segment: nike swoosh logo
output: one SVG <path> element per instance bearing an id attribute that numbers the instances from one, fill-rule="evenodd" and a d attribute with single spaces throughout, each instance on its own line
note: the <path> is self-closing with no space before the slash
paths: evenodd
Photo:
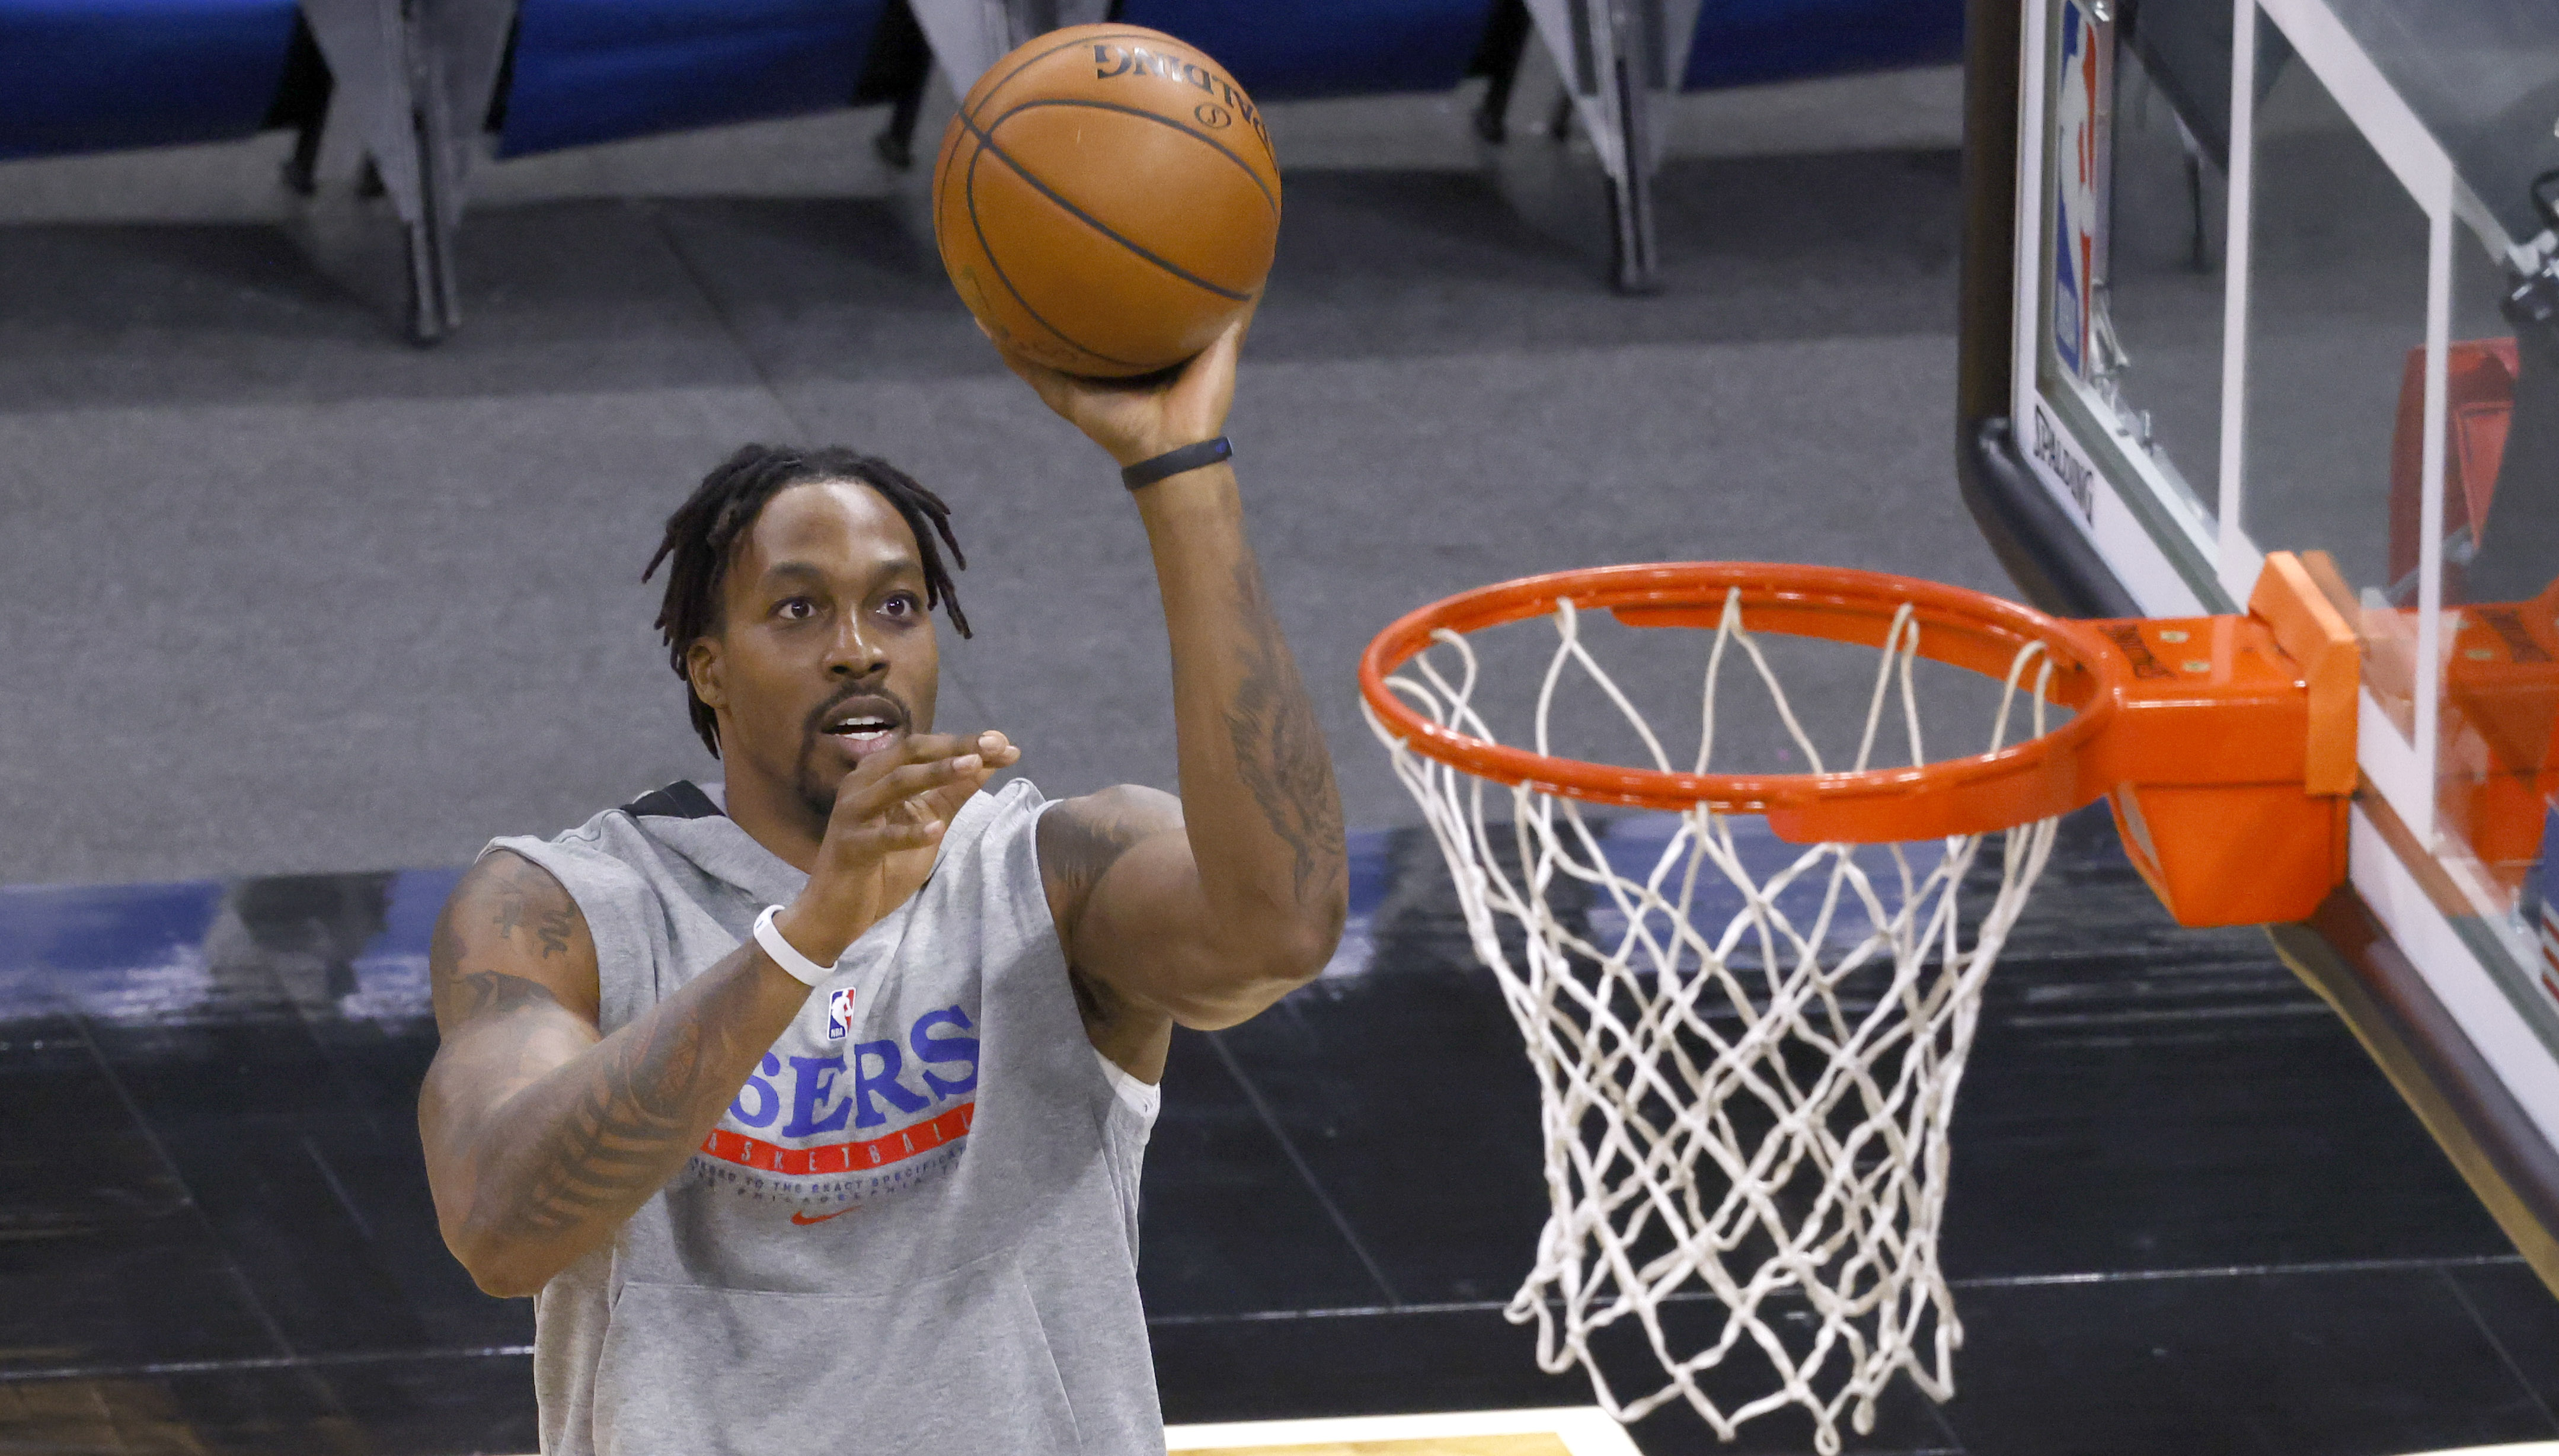
<path id="1" fill-rule="evenodd" d="M 803 1213 L 794 1211 L 790 1221 L 796 1226 L 814 1226 L 855 1211 L 853 1208 L 845 1208 L 834 1213 L 812 1218 Z"/>

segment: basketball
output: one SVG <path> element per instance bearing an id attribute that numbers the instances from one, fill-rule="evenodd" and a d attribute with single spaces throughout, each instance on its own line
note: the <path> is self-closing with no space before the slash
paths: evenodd
<path id="1" fill-rule="evenodd" d="M 1280 180 L 1259 111 L 1226 72 L 1202 52 L 1160 32 L 1129 26 L 1092 24 L 1043 35 L 998 62 L 972 87 L 945 135 L 934 176 L 937 244 L 950 277 L 974 315 L 999 343 L 1041 364 L 1086 376 L 1132 376 L 1165 368 L 1197 354 L 1251 304 L 1272 265 L 1280 211 Z"/>

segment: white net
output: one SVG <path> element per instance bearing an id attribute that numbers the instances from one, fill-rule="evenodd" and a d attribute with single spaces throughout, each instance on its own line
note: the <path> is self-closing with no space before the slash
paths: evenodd
<path id="1" fill-rule="evenodd" d="M 1981 834 L 1911 845 L 1780 845 L 1758 821 L 1700 806 L 1680 815 L 1609 816 L 1544 791 L 1491 784 L 1412 750 L 1372 719 L 1446 855 L 1474 949 L 1498 977 L 1540 1084 L 1550 1218 L 1508 1318 L 1538 1326 L 1540 1364 L 1552 1374 L 1582 1365 L 1603 1407 L 1627 1422 L 1683 1398 L 1729 1440 L 1741 1422 L 1792 1404 L 1810 1412 L 1820 1452 L 1839 1451 L 1841 1418 L 1871 1432 L 1879 1395 L 1898 1371 L 1934 1399 L 1948 1399 L 1960 1330 L 1936 1253 L 1948 1172 L 1948 1124 L 1989 971 L 2054 841 L 2051 819 L 2007 831 L 1987 854 Z M 1493 742 L 1476 702 L 1477 656 L 1463 637 L 1444 631 L 1388 684 L 1432 721 Z M 1578 675 L 1631 725 L 1660 771 L 1675 769 L 1658 736 L 1588 651 L 1569 600 L 1552 614 L 1559 639 L 1536 703 L 1533 748 L 1547 754 L 1556 700 Z M 1689 772 L 1708 773 L 1727 659 L 1746 655 L 1805 761 L 1824 768 L 1733 595 L 1727 599 L 1706 659 L 1701 737 Z M 1890 623 L 1853 769 L 1868 768 L 1891 708 L 1915 763 L 1924 763 L 1912 668 L 1920 627 L 1906 606 Z M 2040 735 L 2051 660 L 2032 644 L 2011 665 L 1989 738 L 1999 748 L 2022 695 Z M 1593 1346 L 1643 1344 L 1666 1381 L 1629 1397 L 1613 1386 Z"/>

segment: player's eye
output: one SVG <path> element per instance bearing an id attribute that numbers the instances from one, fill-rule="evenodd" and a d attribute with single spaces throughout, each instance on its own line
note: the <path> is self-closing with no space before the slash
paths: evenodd
<path id="1" fill-rule="evenodd" d="M 912 593 L 898 591 L 883 601 L 880 611 L 894 619 L 905 619 L 919 612 L 922 606 Z"/>
<path id="2" fill-rule="evenodd" d="M 807 597 L 796 597 L 784 600 L 776 609 L 777 615 L 789 621 L 805 621 L 817 615 L 817 604 Z"/>

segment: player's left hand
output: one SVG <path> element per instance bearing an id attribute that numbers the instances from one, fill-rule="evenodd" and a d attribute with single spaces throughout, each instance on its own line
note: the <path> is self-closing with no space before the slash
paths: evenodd
<path id="1" fill-rule="evenodd" d="M 1237 359 L 1253 318 L 1251 308 L 1202 353 L 1175 368 L 1130 380 L 1096 378 L 1065 373 L 998 348 L 1006 364 L 1057 413 L 1078 427 L 1125 467 L 1182 447 L 1215 438 L 1222 433 L 1233 398 Z"/>

